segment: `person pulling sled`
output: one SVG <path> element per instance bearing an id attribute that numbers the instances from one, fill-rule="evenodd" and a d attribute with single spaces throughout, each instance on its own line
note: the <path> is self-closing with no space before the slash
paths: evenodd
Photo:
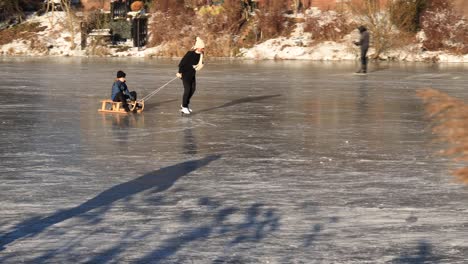
<path id="1" fill-rule="evenodd" d="M 195 92 L 196 88 L 196 72 L 201 70 L 203 67 L 204 61 L 203 59 L 205 44 L 201 38 L 197 37 L 196 42 L 192 49 L 187 52 L 178 65 L 179 69 L 176 75 L 177 77 L 182 79 L 184 90 L 182 100 L 181 110 L 180 110 L 182 114 L 190 114 L 192 111 L 189 106 L 191 99 Z"/>

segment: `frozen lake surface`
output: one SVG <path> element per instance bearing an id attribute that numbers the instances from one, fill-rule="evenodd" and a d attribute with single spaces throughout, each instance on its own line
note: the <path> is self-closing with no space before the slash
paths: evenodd
<path id="1" fill-rule="evenodd" d="M 468 263 L 468 188 L 453 181 L 447 160 L 435 154 L 441 147 L 433 144 L 428 120 L 424 119 L 423 104 L 414 94 L 417 89 L 425 87 L 437 88 L 461 99 L 468 99 L 468 65 L 396 64 L 371 65 L 371 72 L 367 77 L 350 74 L 358 67 L 352 63 L 215 61 L 210 61 L 198 76 L 198 88 L 191 105 L 195 113 L 188 118 L 179 115 L 182 87 L 180 80 L 174 81 L 149 100 L 143 113 L 126 115 L 98 113 L 99 101 L 108 97 L 115 74 L 120 68 L 126 72 L 129 87 L 143 97 L 173 78 L 177 70 L 178 60 L 47 58 L 0 58 L 0 144 L 0 263 L 382 263 Z"/>

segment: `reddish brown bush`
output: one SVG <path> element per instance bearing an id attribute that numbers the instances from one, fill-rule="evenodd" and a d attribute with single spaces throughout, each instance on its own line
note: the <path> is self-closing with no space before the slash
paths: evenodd
<path id="1" fill-rule="evenodd" d="M 151 42 L 148 44 L 151 46 L 155 46 L 163 43 L 169 41 L 179 39 L 192 32 L 189 29 L 191 22 L 188 15 L 182 14 L 171 16 L 167 13 L 158 12 L 153 14 L 153 19 L 150 28 Z"/>
<path id="2" fill-rule="evenodd" d="M 356 29 L 357 25 L 348 22 L 345 16 L 341 14 L 329 11 L 316 16 L 310 16 L 306 18 L 305 26 L 303 31 L 312 33 L 312 38 L 315 40 L 322 41 L 324 40 L 337 41 L 341 39 L 346 35 L 350 33 L 352 30 Z M 330 18 L 324 21 L 323 17 L 327 17 Z"/>
<path id="3" fill-rule="evenodd" d="M 465 18 L 458 14 L 454 9 L 450 2 L 443 0 L 433 0 L 427 10 L 422 14 L 421 25 L 426 37 L 423 43 L 424 48 L 431 51 L 440 50 L 448 50 L 456 53 L 467 54 L 468 52 L 468 25 Z"/>
<path id="4" fill-rule="evenodd" d="M 201 37 L 205 42 L 207 46 L 206 53 L 212 56 L 230 56 L 233 48 L 232 35 L 235 35 L 239 29 L 239 25 L 242 15 L 239 1 L 235 0 L 226 0 L 219 12 L 211 13 L 212 12 L 201 13 L 189 7 L 182 5 L 174 5 L 174 1 L 157 0 L 153 16 L 153 21 L 150 26 L 151 38 L 150 46 L 154 46 L 162 44 L 166 44 L 166 50 L 160 55 L 171 56 L 182 56 L 187 50 L 191 48 L 197 36 Z"/>

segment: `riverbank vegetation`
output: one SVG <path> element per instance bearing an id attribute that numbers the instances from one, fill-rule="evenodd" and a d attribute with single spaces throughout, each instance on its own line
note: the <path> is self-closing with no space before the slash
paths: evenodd
<path id="1" fill-rule="evenodd" d="M 399 59 L 394 55 L 388 55 L 389 51 L 406 49 L 410 52 L 442 51 L 460 55 L 468 54 L 468 28 L 465 17 L 457 11 L 451 0 L 416 0 L 412 1 L 400 0 L 390 1 L 364 0 L 354 0 L 345 2 L 329 10 L 319 10 L 315 8 L 304 8 L 303 1 L 270 0 L 266 1 L 214 0 L 207 6 L 207 1 L 189 0 L 148 0 L 134 2 L 145 7 L 145 12 L 149 15 L 148 32 L 149 37 L 145 48 L 159 47 L 155 55 L 169 57 L 180 56 L 191 47 L 196 36 L 202 36 L 208 47 L 209 56 L 226 57 L 242 56 L 242 52 L 266 41 L 277 38 L 295 38 L 298 46 L 305 49 L 329 42 L 337 43 L 347 50 L 354 50 L 349 38 L 356 38 L 355 30 L 358 25 L 366 25 L 371 34 L 372 49 L 369 55 L 376 59 Z M 27 30 L 28 26 L 18 26 L 29 12 L 36 11 L 40 14 L 47 11 L 42 0 L 0 0 L 0 18 L 3 28 L 0 32 L 0 38 L 4 44 L 16 37 L 24 40 L 24 34 L 16 34 L 20 30 Z M 82 6 L 71 9 L 69 0 L 61 0 L 62 9 L 66 12 L 66 18 L 62 23 L 67 31 L 71 49 L 78 49 L 80 34 L 80 26 L 83 21 L 92 18 L 86 25 L 99 25 L 103 28 L 109 16 L 98 14 L 103 12 L 99 9 L 89 10 Z M 105 41 L 98 41 L 106 52 L 100 54 L 112 55 Z M 277 42 L 287 48 L 292 45 Z M 85 54 L 95 54 L 85 50 Z M 49 29 L 53 31 L 53 24 Z"/>
<path id="2" fill-rule="evenodd" d="M 421 49 L 428 51 L 436 51 L 445 50 L 459 54 L 468 54 L 468 27 L 463 16 L 457 13 L 450 1 L 442 0 L 420 0 L 408 1 L 404 0 L 390 1 L 384 5 L 381 1 L 369 0 L 353 0 L 332 10 L 317 12 L 310 10 L 299 10 L 283 1 L 269 1 L 269 5 L 260 5 L 253 8 L 242 5 L 240 0 L 225 0 L 223 5 L 210 7 L 214 11 L 208 12 L 200 5 L 180 5 L 177 1 L 161 0 L 154 0 L 152 6 L 154 18 L 151 30 L 153 36 L 151 46 L 167 44 L 164 55 L 180 55 L 179 47 L 187 48 L 196 35 L 202 35 L 207 38 L 209 46 L 213 48 L 212 53 L 217 56 L 231 56 L 242 48 L 248 48 L 260 42 L 280 36 L 287 36 L 300 24 L 304 27 L 304 33 L 311 33 L 310 45 L 314 45 L 318 42 L 329 41 L 340 42 L 359 25 L 366 25 L 371 33 L 374 58 L 381 58 L 383 54 L 389 50 L 399 48 L 410 45 L 421 44 Z"/>

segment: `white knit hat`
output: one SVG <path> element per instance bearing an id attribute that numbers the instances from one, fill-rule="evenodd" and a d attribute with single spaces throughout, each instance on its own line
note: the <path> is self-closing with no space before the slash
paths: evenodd
<path id="1" fill-rule="evenodd" d="M 201 38 L 197 37 L 196 38 L 196 42 L 194 46 L 193 45 L 193 49 L 203 48 L 205 47 L 205 43 L 204 42 Z"/>

